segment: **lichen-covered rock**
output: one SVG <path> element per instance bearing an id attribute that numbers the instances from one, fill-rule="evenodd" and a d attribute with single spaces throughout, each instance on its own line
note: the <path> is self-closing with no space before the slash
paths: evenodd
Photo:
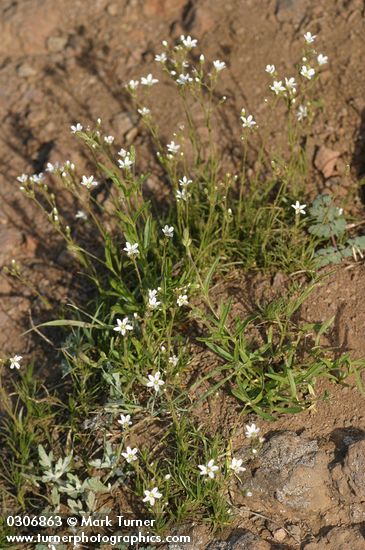
<path id="1" fill-rule="evenodd" d="M 304 546 L 303 550 L 364 550 L 365 546 L 365 539 L 360 530 L 357 526 L 353 526 L 349 527 L 337 527 L 332 529 L 324 536 L 315 541 Z"/>
<path id="2" fill-rule="evenodd" d="M 251 491 L 258 496 L 270 497 L 280 502 L 285 508 L 289 508 L 298 512 L 312 513 L 325 512 L 332 505 L 329 486 L 331 481 L 328 470 L 328 458 L 319 448 L 316 440 L 310 440 L 293 432 L 277 433 L 265 443 L 259 458 L 259 464 L 253 475 L 251 482 Z"/>

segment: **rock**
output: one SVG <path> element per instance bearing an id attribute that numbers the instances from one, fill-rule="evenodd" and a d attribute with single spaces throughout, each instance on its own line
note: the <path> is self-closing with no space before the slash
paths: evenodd
<path id="1" fill-rule="evenodd" d="M 282 528 L 279 528 L 281 529 L 277 529 L 273 534 L 273 538 L 277 541 L 282 543 L 285 539 L 287 535 L 286 531 Z"/>
<path id="2" fill-rule="evenodd" d="M 123 136 L 129 132 L 134 128 L 136 121 L 131 113 L 123 112 L 118 114 L 113 118 L 112 122 L 113 126 L 118 134 Z"/>
<path id="3" fill-rule="evenodd" d="M 328 470 L 328 460 L 324 452 L 320 451 L 316 440 L 310 440 L 293 432 L 277 433 L 265 443 L 258 459 L 259 464 L 253 475 L 250 485 L 250 489 L 254 495 L 259 493 L 280 502 L 283 506 L 301 513 L 310 514 L 322 512 L 330 508 L 332 504 L 328 488 L 331 482 Z"/>
<path id="4" fill-rule="evenodd" d="M 209 544 L 206 550 L 271 550 L 272 547 L 271 544 L 249 531 L 241 531 L 238 533 L 233 533 L 230 538 L 225 541 L 215 541 Z"/>
<path id="5" fill-rule="evenodd" d="M 21 63 L 21 64 L 17 66 L 16 70 L 19 77 L 26 78 L 37 75 L 37 72 L 33 67 L 26 63 Z"/>
<path id="6" fill-rule="evenodd" d="M 342 469 L 342 473 L 348 484 L 352 492 L 361 500 L 365 500 L 365 439 L 357 441 L 349 445 Z"/>
<path id="7" fill-rule="evenodd" d="M 305 16 L 308 9 L 308 5 L 306 0 L 277 0 L 276 4 L 275 13 L 278 20 L 282 23 L 286 22 L 290 22 L 299 23 Z"/>
<path id="8" fill-rule="evenodd" d="M 320 146 L 315 154 L 314 163 L 315 167 L 321 172 L 326 179 L 336 174 L 336 170 L 335 169 L 337 161 L 340 156 L 340 153 L 332 150 L 324 146 Z"/>
<path id="9" fill-rule="evenodd" d="M 66 46 L 68 41 L 68 37 L 66 36 L 52 36 L 48 38 L 47 42 L 47 46 L 48 50 L 54 53 L 55 53 L 63 51 Z"/>
<path id="10" fill-rule="evenodd" d="M 118 5 L 114 3 L 107 5 L 107 13 L 112 16 L 116 16 L 118 12 Z"/>
<path id="11" fill-rule="evenodd" d="M 336 527 L 330 530 L 327 534 L 316 541 L 308 544 L 303 547 L 303 550 L 343 550 L 364 550 L 365 546 L 365 538 L 361 533 L 359 528 L 355 526 L 349 527 Z"/>

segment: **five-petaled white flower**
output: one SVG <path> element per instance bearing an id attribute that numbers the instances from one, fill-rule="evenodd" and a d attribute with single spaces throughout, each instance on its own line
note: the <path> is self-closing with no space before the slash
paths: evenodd
<path id="1" fill-rule="evenodd" d="M 295 211 L 296 216 L 297 215 L 301 214 L 305 214 L 306 212 L 305 213 L 306 204 L 301 205 L 299 201 L 297 200 L 294 205 L 293 203 L 291 206 Z"/>
<path id="2" fill-rule="evenodd" d="M 121 333 L 123 337 L 124 336 L 126 335 L 127 331 L 131 331 L 133 330 L 133 326 L 129 320 L 127 316 L 121 320 L 118 318 L 116 319 L 117 325 L 112 329 L 116 332 L 117 332 Z"/>
<path id="3" fill-rule="evenodd" d="M 186 176 L 183 176 L 183 178 L 179 179 L 179 183 L 181 187 L 185 188 L 192 183 L 192 180 L 187 178 Z"/>
<path id="4" fill-rule="evenodd" d="M 117 421 L 123 428 L 127 428 L 127 427 L 132 425 L 131 418 L 131 417 L 128 413 L 127 415 L 121 414 L 119 419 Z"/>
<path id="5" fill-rule="evenodd" d="M 158 62 L 163 63 L 167 61 L 167 56 L 165 52 L 160 53 L 162 54 L 157 54 L 155 57 L 155 61 Z"/>
<path id="6" fill-rule="evenodd" d="M 215 476 L 215 472 L 219 470 L 219 467 L 215 465 L 214 460 L 215 459 L 211 459 L 206 465 L 198 465 L 198 467 L 201 471 L 200 470 L 200 475 L 207 476 L 212 480 Z"/>
<path id="7" fill-rule="evenodd" d="M 296 92 L 296 88 L 297 84 L 294 77 L 290 77 L 290 78 L 285 77 L 285 85 L 288 90 L 293 92 L 294 93 Z"/>
<path id="8" fill-rule="evenodd" d="M 322 55 L 324 54 L 319 54 L 317 57 L 317 61 L 319 65 L 323 65 L 328 63 L 328 56 Z"/>
<path id="9" fill-rule="evenodd" d="M 115 137 L 110 135 L 108 136 L 104 136 L 104 142 L 110 145 L 111 144 L 113 143 L 115 138 L 113 138 Z"/>
<path id="10" fill-rule="evenodd" d="M 174 227 L 173 226 L 169 226 L 166 224 L 162 229 L 163 234 L 168 238 L 173 238 L 174 231 Z"/>
<path id="11" fill-rule="evenodd" d="M 150 109 L 146 107 L 143 107 L 139 109 L 138 108 L 138 112 L 142 117 L 145 116 L 149 115 L 151 111 L 150 110 Z"/>
<path id="12" fill-rule="evenodd" d="M 139 84 L 139 81 L 137 80 L 130 80 L 128 84 L 128 87 L 132 90 L 136 90 Z"/>
<path id="13" fill-rule="evenodd" d="M 266 64 L 265 70 L 268 74 L 272 75 L 274 74 L 276 69 L 274 65 L 272 65 L 268 64 L 267 66 Z"/>
<path id="14" fill-rule="evenodd" d="M 282 81 L 274 81 L 272 85 L 270 85 L 270 89 L 277 95 L 278 95 L 282 92 L 285 92 L 286 90 L 287 89 L 283 86 Z"/>
<path id="15" fill-rule="evenodd" d="M 152 388 L 157 392 L 159 392 L 161 386 L 162 386 L 166 383 L 161 379 L 161 375 L 160 371 L 158 371 L 153 375 L 148 375 L 149 380 L 146 384 L 147 387 L 151 387 Z"/>
<path id="16" fill-rule="evenodd" d="M 161 498 L 162 496 L 157 487 L 155 487 L 151 490 L 144 490 L 144 493 L 145 497 L 143 498 L 143 502 L 147 502 L 152 506 L 154 506 L 156 500 Z"/>
<path id="17" fill-rule="evenodd" d="M 183 86 L 190 82 L 194 81 L 193 80 L 188 73 L 186 74 L 180 74 L 176 81 L 179 85 Z"/>
<path id="18" fill-rule="evenodd" d="M 26 183 L 28 180 L 28 175 L 24 173 L 23 174 L 17 177 L 17 180 L 21 183 Z"/>
<path id="19" fill-rule="evenodd" d="M 181 307 L 189 304 L 188 300 L 188 296 L 186 294 L 182 294 L 178 296 L 177 301 L 176 301 L 178 306 Z"/>
<path id="20" fill-rule="evenodd" d="M 30 181 L 33 183 L 37 184 L 41 183 L 44 179 L 44 175 L 42 172 L 38 174 L 32 174 L 34 175 L 30 176 Z"/>
<path id="21" fill-rule="evenodd" d="M 167 148 L 169 152 L 169 153 L 174 154 L 178 153 L 180 149 L 180 145 L 175 143 L 176 142 L 172 141 L 168 144 L 167 143 Z"/>
<path id="22" fill-rule="evenodd" d="M 256 122 L 253 117 L 252 115 L 248 115 L 246 118 L 246 116 L 242 116 L 240 117 L 242 122 L 242 127 L 245 128 L 251 129 L 255 127 L 256 126 Z"/>
<path id="23" fill-rule="evenodd" d="M 84 175 L 83 177 L 82 175 L 82 180 L 80 183 L 88 189 L 90 189 L 98 185 L 98 183 L 95 179 L 94 181 L 94 176 L 92 175 L 88 177 Z"/>
<path id="24" fill-rule="evenodd" d="M 304 64 L 301 68 L 300 73 L 303 77 L 308 79 L 309 80 L 313 78 L 315 74 L 315 69 L 307 66 L 305 65 Z"/>
<path id="25" fill-rule="evenodd" d="M 154 78 L 150 72 L 147 76 L 148 77 L 142 77 L 141 80 L 141 85 L 148 86 L 152 86 L 157 83 L 158 83 L 158 79 Z"/>
<path id="26" fill-rule="evenodd" d="M 187 201 L 188 195 L 186 188 L 181 189 L 183 190 L 177 190 L 176 193 L 176 198 L 178 202 L 181 200 Z"/>
<path id="27" fill-rule="evenodd" d="M 20 369 L 20 361 L 21 361 L 23 357 L 19 355 L 12 356 L 14 357 L 9 358 L 10 364 L 10 369 L 15 369 L 13 368 Z"/>
<path id="28" fill-rule="evenodd" d="M 83 126 L 79 123 L 74 124 L 76 125 L 71 125 L 70 130 L 71 128 L 71 133 L 81 132 L 83 130 Z"/>
<path id="29" fill-rule="evenodd" d="M 177 366 L 179 360 L 177 356 L 176 355 L 172 355 L 170 358 L 169 356 L 168 363 L 174 367 L 176 367 L 176 364 Z"/>
<path id="30" fill-rule="evenodd" d="M 254 423 L 249 424 L 245 425 L 245 434 L 247 438 L 250 438 L 257 437 L 260 431 L 260 428 L 255 425 L 257 424 Z"/>
<path id="31" fill-rule="evenodd" d="M 296 114 L 298 122 L 299 121 L 301 121 L 308 116 L 308 111 L 307 106 L 303 105 L 299 105 L 298 110 Z"/>
<path id="32" fill-rule="evenodd" d="M 312 35 L 309 31 L 304 34 L 304 38 L 307 44 L 310 44 L 314 42 L 316 37 L 316 35 Z"/>
<path id="33" fill-rule="evenodd" d="M 183 44 L 187 49 L 191 49 L 197 46 L 197 39 L 192 39 L 192 38 L 189 34 L 186 38 L 184 35 L 181 35 L 180 39 Z"/>
<path id="34" fill-rule="evenodd" d="M 139 244 L 137 243 L 131 244 L 131 243 L 127 241 L 126 244 L 126 245 L 123 250 L 127 253 L 128 257 L 134 257 L 139 255 Z"/>
<path id="35" fill-rule="evenodd" d="M 241 459 L 232 458 L 231 462 L 229 466 L 230 470 L 231 470 L 237 474 L 246 471 L 246 468 L 242 466 L 243 460 Z"/>
<path id="36" fill-rule="evenodd" d="M 151 309 L 157 309 L 161 304 L 161 302 L 157 300 L 157 294 L 158 290 L 156 289 L 149 289 L 148 292 L 148 307 Z"/>
<path id="37" fill-rule="evenodd" d="M 81 219 L 85 221 L 88 219 L 86 213 L 84 211 L 80 210 L 75 214 L 75 218 L 77 219 Z"/>
<path id="38" fill-rule="evenodd" d="M 219 72 L 225 69 L 226 67 L 226 66 L 225 62 L 218 60 L 214 60 L 213 63 L 213 65 L 216 71 Z"/>
<path id="39" fill-rule="evenodd" d="M 126 451 L 121 453 L 128 463 L 130 463 L 137 460 L 138 459 L 136 455 L 138 453 L 138 449 L 136 448 L 131 449 L 129 446 L 126 449 Z"/>

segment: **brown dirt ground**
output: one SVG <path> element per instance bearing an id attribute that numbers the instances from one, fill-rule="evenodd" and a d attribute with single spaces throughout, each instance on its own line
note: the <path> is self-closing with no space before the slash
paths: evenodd
<path id="1" fill-rule="evenodd" d="M 132 143 L 139 149 L 143 168 L 153 167 L 144 132 L 123 90 L 123 83 L 154 70 L 153 58 L 163 38 L 172 41 L 184 32 L 199 38 L 200 48 L 208 59 L 223 58 L 228 66 L 220 88 L 228 97 L 226 115 L 220 122 L 220 135 L 228 157 L 235 159 L 239 156 L 238 115 L 244 105 L 259 120 L 270 119 L 264 99 L 267 92 L 266 63 L 275 63 L 282 72 L 291 72 L 293 61 L 299 58 L 303 33 L 308 29 L 317 34 L 321 50 L 330 57 L 330 64 L 324 72 L 322 82 L 325 111 L 316 122 L 308 143 L 311 158 L 319 146 L 324 145 L 340 154 L 336 172 L 326 179 L 313 166 L 313 190 L 329 189 L 345 202 L 347 209 L 363 216 L 358 182 L 365 173 L 365 67 L 363 63 L 365 35 L 363 0 L 235 0 L 223 2 L 216 0 L 61 0 L 3 0 L 0 4 L 0 179 L 0 268 L 15 258 L 24 265 L 31 278 L 54 305 L 65 302 L 72 284 L 72 272 L 67 275 L 68 259 L 55 236 L 47 234 L 48 228 L 42 217 L 20 193 L 15 177 L 23 172 L 39 172 L 50 162 L 69 158 L 82 167 L 87 162 L 67 129 L 77 120 L 87 124 L 102 116 L 105 127 L 122 142 Z M 365 357 L 364 321 L 365 266 L 361 264 L 340 267 L 315 291 L 302 311 L 303 319 L 319 321 L 335 315 L 334 327 L 329 336 L 329 343 L 341 352 L 348 350 L 356 357 Z M 350 387 L 330 388 L 331 397 L 301 415 L 280 418 L 276 424 L 261 423 L 263 432 L 290 429 L 331 444 L 342 430 L 365 431 L 365 410 L 363 397 Z M 0 344 L 3 356 L 9 353 L 36 353 L 40 341 L 21 337 L 22 330 L 29 327 L 29 313 L 42 309 L 34 293 L 22 291 L 1 279 Z M 170 86 L 162 83 L 153 108 L 165 139 L 170 138 L 180 119 L 180 112 L 170 100 Z M 258 292 L 249 285 L 241 283 L 242 301 L 250 301 Z M 280 131 L 280 119 L 270 121 L 270 143 L 274 143 Z M 158 185 L 157 175 L 152 175 L 148 183 L 154 190 Z M 351 164 L 350 173 L 343 175 L 346 164 Z"/>

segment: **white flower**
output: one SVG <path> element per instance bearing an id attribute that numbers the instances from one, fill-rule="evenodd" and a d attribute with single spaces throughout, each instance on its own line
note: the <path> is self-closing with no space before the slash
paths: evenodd
<path id="1" fill-rule="evenodd" d="M 162 54 L 157 54 L 155 57 L 155 61 L 163 63 L 167 61 L 167 56 L 165 52 L 160 53 Z"/>
<path id="2" fill-rule="evenodd" d="M 212 479 L 215 477 L 215 472 L 220 469 L 214 463 L 214 459 L 212 459 L 206 464 L 208 465 L 198 465 L 198 467 L 201 471 L 200 470 L 200 475 L 207 476 Z"/>
<path id="3" fill-rule="evenodd" d="M 142 77 L 141 80 L 141 85 L 148 86 L 152 86 L 157 83 L 158 83 L 158 79 L 153 78 L 152 74 L 150 73 L 146 76 L 148 77 Z"/>
<path id="4" fill-rule="evenodd" d="M 89 189 L 98 185 L 98 182 L 94 180 L 94 176 L 92 175 L 88 177 L 84 175 L 82 178 L 81 185 L 85 186 L 88 190 Z"/>
<path id="5" fill-rule="evenodd" d="M 127 253 L 128 257 L 132 257 L 140 255 L 139 254 L 139 249 L 138 251 L 139 245 L 138 243 L 131 244 L 131 243 L 127 241 L 126 244 L 126 245 L 123 250 Z"/>
<path id="6" fill-rule="evenodd" d="M 154 289 L 152 290 L 148 290 L 148 306 L 150 309 L 154 309 L 158 308 L 161 304 L 161 302 L 157 300 L 157 294 L 158 290 Z"/>
<path id="7" fill-rule="evenodd" d="M 188 300 L 188 296 L 186 294 L 182 294 L 178 296 L 177 301 L 177 305 L 180 307 L 184 306 L 189 304 Z"/>
<path id="8" fill-rule="evenodd" d="M 247 116 L 241 116 L 242 126 L 243 128 L 247 128 L 251 129 L 255 127 L 256 126 L 256 122 L 251 114 L 246 117 Z"/>
<path id="9" fill-rule="evenodd" d="M 302 206 L 298 200 L 294 203 L 296 204 L 292 204 L 291 207 L 295 210 L 295 214 L 297 215 L 301 214 L 305 214 L 306 213 L 305 210 L 306 206 L 304 203 Z"/>
<path id="10" fill-rule="evenodd" d="M 129 446 L 126 448 L 126 452 L 123 452 L 121 453 L 128 463 L 130 463 L 137 460 L 137 458 L 136 454 L 138 453 L 138 449 L 136 448 L 131 449 Z"/>
<path id="11" fill-rule="evenodd" d="M 268 64 L 268 66 L 267 64 L 265 70 L 268 74 L 272 75 L 274 74 L 276 69 L 274 65 L 272 65 Z"/>
<path id="12" fill-rule="evenodd" d="M 187 178 L 185 175 L 182 179 L 179 179 L 179 183 L 182 188 L 185 188 L 192 183 L 192 180 Z"/>
<path id="13" fill-rule="evenodd" d="M 32 174 L 34 175 L 30 176 L 30 181 L 33 183 L 37 184 L 41 183 L 44 179 L 44 175 L 42 172 L 38 174 Z"/>
<path id="14" fill-rule="evenodd" d="M 168 363 L 170 364 L 174 367 L 176 367 L 177 364 L 179 360 L 177 356 L 175 355 L 173 355 L 169 358 Z"/>
<path id="15" fill-rule="evenodd" d="M 270 89 L 277 95 L 281 93 L 282 92 L 286 91 L 285 87 L 283 86 L 282 81 L 274 81 L 272 85 L 270 85 Z"/>
<path id="16" fill-rule="evenodd" d="M 293 92 L 294 93 L 296 92 L 296 88 L 297 84 L 294 77 L 290 77 L 290 78 L 285 77 L 285 85 L 288 90 Z"/>
<path id="17" fill-rule="evenodd" d="M 149 109 L 145 107 L 140 108 L 142 109 L 138 109 L 138 113 L 143 117 L 144 116 L 146 116 L 151 113 L 150 109 Z"/>
<path id="18" fill-rule="evenodd" d="M 191 49 L 197 46 L 197 39 L 192 39 L 192 38 L 189 34 L 186 38 L 184 35 L 181 35 L 180 39 L 183 44 L 187 49 Z"/>
<path id="19" fill-rule="evenodd" d="M 112 329 L 116 332 L 117 332 L 121 333 L 123 337 L 124 336 L 126 335 L 127 331 L 131 331 L 133 330 L 133 326 L 130 322 L 127 316 L 121 320 L 118 318 L 116 319 L 117 325 Z"/>
<path id="20" fill-rule="evenodd" d="M 243 460 L 241 459 L 232 458 L 231 462 L 229 466 L 230 469 L 237 474 L 246 471 L 246 468 L 242 466 Z"/>
<path id="21" fill-rule="evenodd" d="M 184 187 L 181 191 L 179 190 L 176 191 L 176 198 L 178 202 L 181 200 L 182 200 L 186 201 L 188 197 L 188 194 L 185 188 Z"/>
<path id="22" fill-rule="evenodd" d="M 214 62 L 213 60 L 213 65 L 216 71 L 219 72 L 225 69 L 226 67 L 226 66 L 225 62 L 219 60 L 215 60 Z"/>
<path id="23" fill-rule="evenodd" d="M 249 425 L 245 425 L 245 434 L 247 438 L 257 437 L 260 431 L 260 428 L 257 427 L 255 423 L 253 423 Z"/>
<path id="24" fill-rule="evenodd" d="M 131 158 L 129 153 L 122 159 L 118 159 L 118 166 L 122 169 L 130 170 L 131 166 L 135 163 L 134 162 Z"/>
<path id="25" fill-rule="evenodd" d="M 167 148 L 169 152 L 169 153 L 174 154 L 178 153 L 180 149 L 180 145 L 175 143 L 176 142 L 172 141 L 168 144 L 167 143 Z"/>
<path id="26" fill-rule="evenodd" d="M 171 479 L 171 474 L 167 474 L 164 476 L 164 480 L 166 480 L 166 481 L 170 479 Z"/>
<path id="27" fill-rule="evenodd" d="M 128 84 L 128 87 L 132 90 L 136 90 L 139 84 L 139 81 L 135 80 L 130 80 Z"/>
<path id="28" fill-rule="evenodd" d="M 328 56 L 322 55 L 324 54 L 319 54 L 317 57 L 317 61 L 319 65 L 323 65 L 328 63 Z"/>
<path id="29" fill-rule="evenodd" d="M 300 73 L 303 77 L 308 79 L 309 81 L 315 75 L 315 71 L 313 68 L 305 66 L 304 64 L 301 68 Z"/>
<path id="30" fill-rule="evenodd" d="M 144 490 L 144 493 L 145 497 L 143 498 L 143 502 L 148 502 L 152 507 L 155 503 L 156 499 L 160 499 L 162 496 L 163 495 L 159 492 L 157 487 L 155 487 L 151 490 Z"/>
<path id="31" fill-rule="evenodd" d="M 316 35 L 312 35 L 309 31 L 304 34 L 304 38 L 307 44 L 310 44 L 314 42 L 316 37 Z"/>
<path id="32" fill-rule="evenodd" d="M 17 177 L 17 180 L 21 183 L 26 183 L 28 180 L 28 175 L 24 173 L 22 175 Z"/>
<path id="33" fill-rule="evenodd" d="M 174 227 L 172 226 L 165 225 L 162 229 L 163 234 L 168 238 L 173 238 L 174 231 Z"/>
<path id="34" fill-rule="evenodd" d="M 54 173 L 55 172 L 60 168 L 59 163 L 57 162 L 53 164 L 53 163 L 48 162 L 46 166 L 46 172 L 50 173 Z"/>
<path id="35" fill-rule="evenodd" d="M 19 369 L 20 367 L 20 362 L 23 358 L 23 357 L 19 355 L 12 356 L 14 357 L 9 358 L 10 364 L 10 369 L 15 369 L 13 368 Z"/>
<path id="36" fill-rule="evenodd" d="M 306 106 L 304 105 L 300 105 L 296 114 L 298 121 L 301 121 L 308 116 L 308 110 Z"/>
<path id="37" fill-rule="evenodd" d="M 79 123 L 74 124 L 76 125 L 71 125 L 70 130 L 71 128 L 71 133 L 81 132 L 83 130 L 83 126 Z"/>
<path id="38" fill-rule="evenodd" d="M 84 211 L 80 210 L 75 214 L 75 218 L 78 219 L 87 220 L 87 216 Z"/>
<path id="39" fill-rule="evenodd" d="M 75 164 L 69 160 L 66 160 L 66 161 L 62 169 L 63 170 L 74 171 L 75 169 Z"/>
<path id="40" fill-rule="evenodd" d="M 188 73 L 186 74 L 180 74 L 176 81 L 179 85 L 183 86 L 192 81 L 193 80 Z"/>
<path id="41" fill-rule="evenodd" d="M 110 145 L 111 144 L 113 143 L 115 138 L 113 138 L 115 137 L 110 135 L 108 136 L 104 136 L 104 142 Z"/>
<path id="42" fill-rule="evenodd" d="M 124 428 L 125 428 L 132 425 L 131 418 L 129 414 L 127 415 L 121 414 L 120 417 L 117 422 Z"/>
<path id="43" fill-rule="evenodd" d="M 165 382 L 161 379 L 161 375 L 160 371 L 158 371 L 153 375 L 148 375 L 149 380 L 146 384 L 147 387 L 151 387 L 152 388 L 157 392 L 161 389 L 159 388 L 165 384 Z"/>

